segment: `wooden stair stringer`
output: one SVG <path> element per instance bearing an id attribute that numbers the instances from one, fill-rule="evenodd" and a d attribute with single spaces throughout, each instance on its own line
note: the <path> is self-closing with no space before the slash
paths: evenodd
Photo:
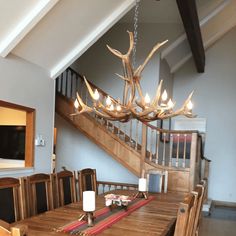
<path id="1" fill-rule="evenodd" d="M 103 126 L 97 122 L 94 118 L 87 114 L 82 114 L 75 116 L 71 116 L 70 114 L 74 113 L 74 109 L 73 102 L 65 97 L 57 94 L 56 99 L 56 103 L 55 108 L 57 113 L 72 125 L 83 133 L 87 137 L 93 142 L 100 147 L 110 155 L 117 161 L 130 171 L 137 176 L 141 175 L 140 174 L 140 170 L 141 154 L 132 148 L 128 146 L 125 142 L 121 140 L 114 134 L 110 132 Z"/>

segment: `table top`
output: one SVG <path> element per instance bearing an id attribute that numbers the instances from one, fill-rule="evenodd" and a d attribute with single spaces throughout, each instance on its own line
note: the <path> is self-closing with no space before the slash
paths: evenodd
<path id="1" fill-rule="evenodd" d="M 120 220 L 99 235 L 123 235 L 128 236 L 133 235 L 137 236 L 142 235 L 168 235 L 168 232 L 173 229 L 174 224 L 177 216 L 177 212 L 179 204 L 184 198 L 185 193 L 170 192 L 166 193 L 157 193 L 153 194 L 151 193 L 148 195 L 154 195 L 155 199 Z M 79 218 L 83 214 L 82 207 L 82 202 L 77 202 L 37 215 L 13 224 L 11 225 L 20 224 L 28 225 L 28 236 L 36 236 L 65 235 L 67 234 L 55 230 Z M 99 195 L 96 200 L 96 210 L 104 208 L 105 204 L 104 195 Z M 128 195 L 132 196 L 136 191 L 122 190 L 116 190 L 111 193 L 118 194 Z"/>

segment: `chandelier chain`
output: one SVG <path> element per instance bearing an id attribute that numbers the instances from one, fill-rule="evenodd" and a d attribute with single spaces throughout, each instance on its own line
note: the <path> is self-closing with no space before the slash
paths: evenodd
<path id="1" fill-rule="evenodd" d="M 133 32 L 134 36 L 134 44 L 132 58 L 132 62 L 134 68 L 136 65 L 136 54 L 138 39 L 138 22 L 139 8 L 140 0 L 136 0 L 134 15 L 134 34 Z"/>

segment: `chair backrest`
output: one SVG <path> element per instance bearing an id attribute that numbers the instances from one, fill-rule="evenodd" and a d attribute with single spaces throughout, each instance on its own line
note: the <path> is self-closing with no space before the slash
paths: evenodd
<path id="1" fill-rule="evenodd" d="M 96 169 L 93 169 L 87 168 L 79 171 L 78 172 L 79 191 L 80 200 L 82 200 L 83 195 L 83 191 L 95 191 L 96 196 L 98 194 L 97 183 L 96 173 Z"/>
<path id="2" fill-rule="evenodd" d="M 15 178 L 10 178 L 4 177 L 6 178 L 0 178 L 0 197 L 0 219 L 1 219 L 9 223 L 11 223 L 19 220 L 24 218 L 24 204 L 22 196 L 22 190 L 20 182 L 20 180 Z"/>
<path id="3" fill-rule="evenodd" d="M 187 225 L 186 234 L 186 236 L 195 236 L 194 227 L 194 226 L 196 219 L 198 206 L 200 199 L 202 191 L 202 189 L 198 187 L 196 187 L 192 193 L 194 196 L 194 201 L 192 209 L 190 210 L 189 217 Z"/>
<path id="4" fill-rule="evenodd" d="M 191 222 L 192 217 L 194 217 L 194 207 L 196 204 L 196 195 L 191 193 L 189 193 L 185 198 L 183 202 L 181 203 L 180 204 L 178 211 L 176 224 L 175 229 L 174 236 L 191 236 L 191 234 L 189 234 L 190 229 L 188 229 L 188 225 L 190 221 Z"/>
<path id="5" fill-rule="evenodd" d="M 75 179 L 73 172 L 66 170 L 64 171 L 63 171 L 56 173 L 56 185 L 57 189 L 58 201 L 59 206 L 61 206 L 74 202 L 76 202 L 77 198 L 76 198 Z"/>
<path id="6" fill-rule="evenodd" d="M 146 172 L 147 183 L 148 191 L 153 192 L 161 192 L 164 190 L 165 194 L 167 192 L 168 182 L 168 171 L 164 170 L 151 169 L 147 171 Z"/>
<path id="7" fill-rule="evenodd" d="M 42 173 L 38 173 L 40 174 L 36 174 L 26 177 L 26 182 L 27 200 L 28 216 L 32 216 L 41 213 L 45 212 L 45 211 L 53 209 L 53 197 L 52 186 L 51 175 Z"/>
<path id="8" fill-rule="evenodd" d="M 197 186 L 195 190 L 194 191 L 198 192 L 199 196 L 198 203 L 196 211 L 196 215 L 194 224 L 193 231 L 194 233 L 197 232 L 199 225 L 199 221 L 201 216 L 202 206 L 203 208 L 203 203 L 204 201 L 207 188 L 207 182 L 206 180 L 202 180 Z"/>

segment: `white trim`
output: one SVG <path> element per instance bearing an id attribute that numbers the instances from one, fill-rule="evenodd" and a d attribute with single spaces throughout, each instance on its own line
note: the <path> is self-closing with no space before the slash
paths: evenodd
<path id="1" fill-rule="evenodd" d="M 166 48 L 161 52 L 161 59 L 164 59 L 169 54 L 177 47 L 187 38 L 185 33 L 183 34 L 179 37 L 172 43 Z"/>
<path id="2" fill-rule="evenodd" d="M 7 37 L 3 39 L 0 43 L 0 54 L 2 57 L 6 57 L 15 47 L 38 22 L 52 9 L 59 0 L 42 0 L 41 2 L 34 7 L 32 11 L 30 11 L 28 15 L 21 21 L 17 25 L 11 32 L 11 33 L 7 35 Z"/>
<path id="3" fill-rule="evenodd" d="M 72 50 L 55 66 L 50 70 L 50 74 L 51 78 L 55 79 L 59 75 L 70 65 L 80 56 L 93 44 L 109 29 L 120 19 L 135 5 L 135 0 L 127 0 L 122 4 L 114 11 L 99 25 L 80 43 Z"/>
<path id="4" fill-rule="evenodd" d="M 201 25 L 199 26 L 202 26 L 215 16 L 223 10 L 231 1 L 232 0 L 226 0 L 222 3 L 221 3 L 216 7 L 215 8 L 210 14 L 202 19 L 199 24 Z"/>

